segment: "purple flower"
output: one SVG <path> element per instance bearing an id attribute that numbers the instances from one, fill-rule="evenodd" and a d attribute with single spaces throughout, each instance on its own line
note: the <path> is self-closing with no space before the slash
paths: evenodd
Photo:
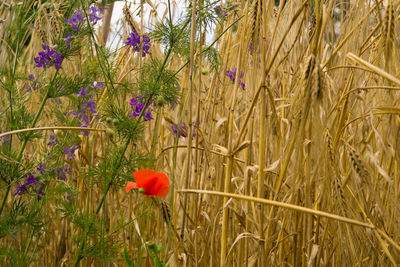
<path id="1" fill-rule="evenodd" d="M 135 31 L 137 30 L 133 30 L 133 31 L 127 39 L 127 40 L 126 44 L 132 46 L 136 52 L 139 52 L 140 50 L 140 45 L 141 39 L 140 35 Z M 147 35 L 143 35 L 142 38 L 142 57 L 145 57 L 147 53 L 148 54 L 149 54 L 150 44 L 150 39 Z"/>
<path id="2" fill-rule="evenodd" d="M 175 135 L 178 135 L 178 138 L 182 137 L 186 137 L 186 134 L 183 132 L 187 132 L 187 127 L 182 123 L 184 122 L 180 122 L 180 124 L 179 129 L 177 125 L 172 125 L 172 130 Z M 181 131 L 182 130 L 184 131 Z"/>
<path id="3" fill-rule="evenodd" d="M 63 59 L 61 53 L 56 53 L 56 51 L 54 50 L 50 50 L 49 46 L 43 43 L 43 49 L 45 50 L 38 53 L 39 57 L 37 57 L 33 60 L 37 63 L 35 67 L 43 67 L 44 71 L 48 67 L 55 66 L 56 70 L 60 70 Z"/>
<path id="4" fill-rule="evenodd" d="M 89 84 L 90 87 L 95 88 L 103 88 L 104 86 L 105 85 L 101 82 L 95 82 L 97 81 L 93 82 L 93 84 Z"/>
<path id="5" fill-rule="evenodd" d="M 73 29 L 74 29 L 78 32 L 76 33 L 81 33 L 80 29 L 78 28 L 78 24 L 79 24 L 83 23 L 84 19 L 82 12 L 80 9 L 75 9 L 75 13 L 71 16 L 71 20 L 65 19 L 64 21 L 69 23 Z"/>
<path id="6" fill-rule="evenodd" d="M 138 117 L 144 108 L 145 102 L 142 96 L 139 96 L 135 98 L 132 98 L 130 104 L 132 108 L 132 114 L 128 116 L 131 118 L 134 117 Z M 148 121 L 153 119 L 151 112 L 153 111 L 149 107 L 151 103 L 150 104 L 149 102 L 143 113 L 143 117 L 144 121 Z"/>
<path id="7" fill-rule="evenodd" d="M 87 93 L 87 87 L 82 88 L 81 86 L 81 89 L 77 94 L 78 97 L 83 97 L 91 95 Z"/>
<path id="8" fill-rule="evenodd" d="M 85 101 L 81 104 L 81 108 L 79 112 L 75 111 L 73 111 L 69 112 L 74 115 L 74 117 L 78 119 L 81 123 L 80 127 L 88 127 L 90 123 L 90 120 L 93 118 L 93 114 L 97 113 L 96 108 L 97 106 L 95 102 L 92 98 L 90 98 L 86 101 Z M 85 90 L 85 95 L 82 93 L 83 88 L 78 94 L 78 96 L 82 96 L 88 95 L 87 94 Z M 84 133 L 87 137 L 89 135 L 89 131 L 84 131 Z"/>
<path id="9" fill-rule="evenodd" d="M 63 148 L 62 153 L 67 154 L 67 158 L 70 159 L 71 159 L 75 158 L 75 154 L 74 154 L 76 149 L 80 146 L 76 145 L 75 146 L 67 147 Z"/>
<path id="10" fill-rule="evenodd" d="M 179 128 L 177 125 L 172 125 L 172 130 L 175 135 L 178 135 L 178 138 L 183 137 L 187 137 L 188 128 L 187 127 L 183 122 L 180 122 Z M 192 130 L 198 123 L 194 121 L 193 121 Z M 193 133 L 193 138 L 197 136 L 195 135 L 197 134 Z M 193 130 L 192 132 L 194 132 Z"/>
<path id="11" fill-rule="evenodd" d="M 44 187 L 44 186 L 45 185 L 41 184 L 38 190 L 36 190 L 38 194 L 37 196 L 37 200 L 40 201 L 45 194 L 43 191 Z"/>
<path id="12" fill-rule="evenodd" d="M 148 36 L 144 35 L 142 37 L 143 41 L 142 50 L 142 57 L 145 57 L 147 53 L 148 54 L 149 54 L 150 44 L 150 38 Z"/>
<path id="13" fill-rule="evenodd" d="M 215 6 L 214 8 L 216 12 L 219 16 L 223 16 L 226 17 L 227 15 L 227 13 L 223 10 L 222 9 L 220 5 Z"/>
<path id="14" fill-rule="evenodd" d="M 67 178 L 66 174 L 70 174 L 71 173 L 71 169 L 67 166 L 63 167 L 65 168 L 61 168 L 57 169 L 57 177 L 60 181 L 61 180 L 65 181 Z"/>
<path id="15" fill-rule="evenodd" d="M 16 195 L 20 195 L 20 196 L 28 190 L 31 186 L 37 182 L 37 181 L 34 176 L 30 173 L 29 173 L 25 175 L 25 179 L 24 184 L 20 185 L 19 184 L 17 188 L 14 192 L 14 196 Z"/>
<path id="16" fill-rule="evenodd" d="M 253 41 L 251 40 L 250 42 L 248 52 L 249 50 L 250 55 L 253 55 L 254 47 Z"/>
<path id="17" fill-rule="evenodd" d="M 97 21 L 102 19 L 102 16 L 98 15 L 98 11 L 100 13 L 104 13 L 104 8 L 98 8 L 98 10 L 95 6 L 91 6 L 89 9 L 89 18 L 91 22 L 95 24 L 96 22 L 97 24 Z"/>
<path id="18" fill-rule="evenodd" d="M 81 107 L 90 113 L 96 113 L 96 108 L 97 106 L 95 102 L 91 97 L 89 100 L 82 103 Z"/>
<path id="19" fill-rule="evenodd" d="M 70 49 L 70 44 L 72 37 L 72 33 L 68 33 L 66 38 L 64 38 L 65 43 L 66 42 L 68 49 L 69 51 Z"/>
<path id="20" fill-rule="evenodd" d="M 8 136 L 4 136 L 0 138 L 0 142 L 2 143 L 6 143 L 10 144 L 10 136 L 6 135 Z"/>
<path id="21" fill-rule="evenodd" d="M 55 145 L 59 143 L 55 136 L 53 135 L 51 135 L 49 139 L 49 143 L 48 141 L 47 146 L 51 146 L 50 147 Z"/>
<path id="22" fill-rule="evenodd" d="M 135 51 L 139 51 L 140 39 L 140 37 L 136 31 L 137 30 L 133 30 L 133 31 L 127 39 L 126 45 L 130 45 L 135 48 Z"/>
<path id="23" fill-rule="evenodd" d="M 227 70 L 225 74 L 229 77 L 232 82 L 235 82 L 237 69 L 235 66 L 232 70 L 233 71 Z M 244 74 L 241 70 L 239 77 L 239 84 L 243 89 L 245 88 L 245 84 L 241 81 L 241 79 L 244 75 Z"/>
<path id="24" fill-rule="evenodd" d="M 46 170 L 45 168 L 46 164 L 40 164 L 38 168 L 37 167 L 37 171 L 39 171 L 43 176 L 45 174 Z"/>

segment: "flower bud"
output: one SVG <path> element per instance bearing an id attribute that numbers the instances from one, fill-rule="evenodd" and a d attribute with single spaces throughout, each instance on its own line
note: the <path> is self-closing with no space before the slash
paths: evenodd
<path id="1" fill-rule="evenodd" d="M 165 100 L 163 96 L 159 95 L 161 96 L 158 96 L 157 101 L 158 102 L 156 102 L 159 107 L 161 107 L 165 104 Z"/>
<path id="2" fill-rule="evenodd" d="M 112 123 L 114 126 L 118 125 L 120 121 L 118 119 L 114 119 L 113 118 Z"/>

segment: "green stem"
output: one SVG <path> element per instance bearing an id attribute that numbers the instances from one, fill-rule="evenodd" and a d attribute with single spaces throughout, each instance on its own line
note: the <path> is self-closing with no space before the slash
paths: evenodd
<path id="1" fill-rule="evenodd" d="M 150 153 L 150 157 L 153 158 L 154 156 L 154 152 L 156 144 L 157 136 L 158 129 L 161 115 L 162 109 L 162 107 L 160 107 L 159 106 L 158 111 L 155 124 L 153 137 L 151 149 Z"/>

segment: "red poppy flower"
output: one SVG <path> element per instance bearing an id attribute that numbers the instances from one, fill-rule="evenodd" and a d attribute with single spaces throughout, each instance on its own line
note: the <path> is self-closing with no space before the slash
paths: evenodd
<path id="1" fill-rule="evenodd" d="M 133 177 L 134 177 L 136 182 L 128 182 L 126 186 L 126 191 L 128 192 L 135 187 L 137 189 L 142 188 L 144 191 L 144 195 L 151 197 L 152 196 L 156 196 L 165 197 L 169 190 L 169 180 L 167 176 L 162 172 L 156 172 L 152 170 L 148 169 L 143 169 L 133 173 Z"/>

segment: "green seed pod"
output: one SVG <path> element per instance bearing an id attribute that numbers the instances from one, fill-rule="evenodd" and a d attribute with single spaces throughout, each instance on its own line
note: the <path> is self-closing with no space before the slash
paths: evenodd
<path id="1" fill-rule="evenodd" d="M 145 192 L 143 188 L 139 188 L 138 191 L 140 193 L 144 193 Z"/>
<path id="2" fill-rule="evenodd" d="M 118 119 L 114 119 L 113 118 L 112 123 L 114 126 L 118 125 L 120 121 Z"/>
<path id="3" fill-rule="evenodd" d="M 163 107 L 161 106 L 165 105 L 165 101 L 164 97 L 160 95 L 160 97 L 159 95 L 156 102 L 159 107 Z"/>
<path id="4" fill-rule="evenodd" d="M 203 67 L 201 67 L 201 71 L 203 75 L 205 75 L 209 73 L 208 69 L 207 69 Z"/>
<path id="5" fill-rule="evenodd" d="M 115 136 L 115 131 L 114 130 L 110 128 L 106 128 L 106 132 L 107 136 L 111 137 Z"/>
<path id="6" fill-rule="evenodd" d="M 107 124 L 108 123 L 112 123 L 112 118 L 108 117 L 106 119 Z"/>

